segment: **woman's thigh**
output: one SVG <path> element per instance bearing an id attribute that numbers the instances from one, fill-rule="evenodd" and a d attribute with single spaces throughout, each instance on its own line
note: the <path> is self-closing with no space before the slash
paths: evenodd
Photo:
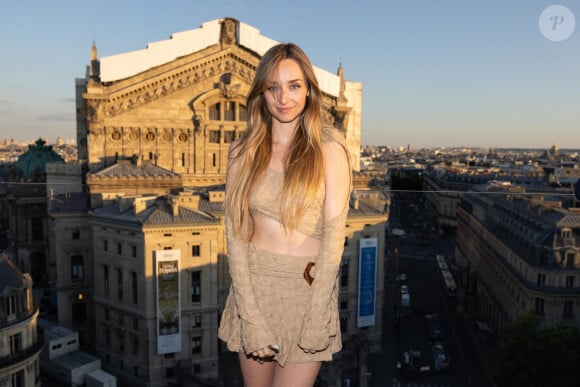
<path id="1" fill-rule="evenodd" d="M 273 379 L 276 368 L 280 368 L 277 363 L 271 360 L 267 360 L 261 363 L 252 357 L 248 357 L 245 353 L 239 352 L 239 359 L 240 365 L 245 387 L 271 387 L 273 384 Z"/>
<path id="2" fill-rule="evenodd" d="M 313 386 L 321 366 L 321 362 L 293 363 L 289 363 L 287 362 L 284 367 L 276 366 L 274 374 L 274 379 L 272 385 L 274 387 L 311 387 Z"/>

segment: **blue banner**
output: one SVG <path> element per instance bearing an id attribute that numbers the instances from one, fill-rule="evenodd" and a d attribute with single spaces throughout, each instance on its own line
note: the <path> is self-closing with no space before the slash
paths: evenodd
<path id="1" fill-rule="evenodd" d="M 375 325 L 376 281 L 377 255 L 377 238 L 360 239 L 359 260 L 359 281 L 358 304 L 358 314 L 357 327 L 362 327 Z"/>

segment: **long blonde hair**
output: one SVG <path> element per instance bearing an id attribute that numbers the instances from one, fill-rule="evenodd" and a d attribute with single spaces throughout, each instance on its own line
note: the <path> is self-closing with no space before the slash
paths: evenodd
<path id="1" fill-rule="evenodd" d="M 246 134 L 239 140 L 235 149 L 231 149 L 229 163 L 235 163 L 235 172 L 230 171 L 225 200 L 225 208 L 232 221 L 232 230 L 235 236 L 243 240 L 249 241 L 253 234 L 253 224 L 249 210 L 249 196 L 252 189 L 263 174 L 269 164 L 272 150 L 272 136 L 271 131 L 272 119 L 263 96 L 271 74 L 283 59 L 293 59 L 300 65 L 309 91 L 305 107 L 299 119 L 291 146 L 291 150 L 285 161 L 284 180 L 280 201 L 281 222 L 285 232 L 295 228 L 306 210 L 306 206 L 315 196 L 323 181 L 324 175 L 324 161 L 322 149 L 321 92 L 311 62 L 301 48 L 292 43 L 275 45 L 266 52 L 259 63 L 254 80 L 247 99 L 248 117 Z"/>

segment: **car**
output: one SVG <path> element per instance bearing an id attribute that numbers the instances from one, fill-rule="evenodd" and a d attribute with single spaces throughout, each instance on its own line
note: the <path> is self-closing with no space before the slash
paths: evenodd
<path id="1" fill-rule="evenodd" d="M 434 342 L 432 345 L 432 353 L 434 369 L 438 371 L 444 370 L 450 367 L 450 360 L 447 353 L 445 346 L 442 342 Z"/>
<path id="2" fill-rule="evenodd" d="M 402 286 L 401 284 L 400 291 L 402 294 L 409 293 L 408 290 L 408 286 L 404 284 Z"/>
<path id="3" fill-rule="evenodd" d="M 406 281 L 407 279 L 407 277 L 405 273 L 403 273 L 399 275 L 399 280 L 402 281 Z"/>

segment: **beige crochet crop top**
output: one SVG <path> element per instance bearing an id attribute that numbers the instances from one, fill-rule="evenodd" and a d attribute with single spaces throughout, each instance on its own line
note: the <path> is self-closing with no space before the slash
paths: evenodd
<path id="1" fill-rule="evenodd" d="M 262 178 L 254 187 L 249 199 L 249 210 L 252 215 L 261 215 L 275 220 L 281 224 L 280 207 L 280 196 L 284 181 L 284 172 L 267 168 Z M 313 238 L 318 239 L 322 239 L 323 218 L 323 204 L 325 188 L 323 181 L 314 201 L 308 204 L 305 212 L 302 218 L 296 227 L 296 231 Z"/>

